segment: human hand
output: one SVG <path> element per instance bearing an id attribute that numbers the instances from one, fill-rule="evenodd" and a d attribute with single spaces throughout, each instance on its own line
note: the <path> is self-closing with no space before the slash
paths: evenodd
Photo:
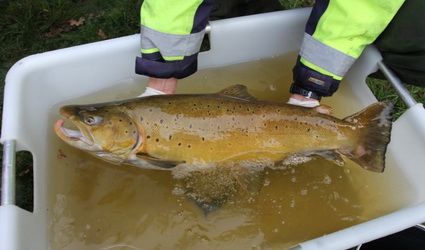
<path id="1" fill-rule="evenodd" d="M 173 94 L 174 94 L 176 89 L 178 80 L 175 78 L 163 79 L 150 77 L 148 83 L 148 88 L 147 86 L 145 92 L 138 96 L 140 97 L 156 95 Z"/>
<path id="2" fill-rule="evenodd" d="M 296 94 L 292 94 L 290 97 L 289 101 L 286 103 L 293 105 L 301 106 L 311 108 L 315 107 L 320 105 L 320 102 L 318 100 L 311 98 L 307 98 L 301 95 Z"/>
<path id="3" fill-rule="evenodd" d="M 301 95 L 296 94 L 292 94 L 288 102 L 286 103 L 293 105 L 305 107 L 310 108 L 314 108 L 317 112 L 330 115 L 334 112 L 333 111 L 332 107 L 325 105 L 320 105 L 320 103 L 318 100 L 311 98 L 307 98 Z"/>

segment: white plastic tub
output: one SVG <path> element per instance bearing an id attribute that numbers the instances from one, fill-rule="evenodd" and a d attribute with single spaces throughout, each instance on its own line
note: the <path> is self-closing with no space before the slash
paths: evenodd
<path id="1" fill-rule="evenodd" d="M 134 59 L 139 53 L 139 35 L 134 35 L 126 37 L 29 56 L 16 63 L 8 73 L 6 81 L 1 142 L 9 148 L 16 146 L 16 150 L 28 150 L 34 155 L 34 210 L 32 214 L 13 205 L 13 199 L 5 199 L 0 209 L 0 249 L 49 249 L 49 208 L 48 200 L 51 184 L 49 162 L 53 154 L 57 154 L 55 146 L 59 140 L 53 133 L 51 115 L 51 108 L 80 96 L 92 94 L 101 89 L 115 87 L 127 79 L 136 79 L 142 83 L 138 91 L 143 89 L 145 78 L 134 74 Z M 425 113 L 422 104 L 415 104 L 394 123 L 391 142 L 387 154 L 388 164 L 387 171 L 395 173 L 408 184 L 394 193 L 394 199 L 403 203 L 401 208 L 389 214 L 324 236 L 300 243 L 296 248 L 303 249 L 345 249 L 404 229 L 425 221 L 425 151 Z M 310 9 L 299 9 L 211 22 L 211 50 L 200 54 L 199 65 L 201 69 L 238 63 L 287 54 L 294 54 L 299 48 L 305 25 Z M 349 72 L 339 93 L 324 102 L 334 106 L 336 113 L 347 115 L 377 101 L 365 83 L 366 76 L 377 70 L 381 57 L 373 47 L 368 47 L 360 58 Z M 183 92 L 199 92 L 202 86 L 191 87 L 190 82 Z M 3 190 L 3 195 L 9 197 L 13 190 Z M 283 82 L 283 88 L 287 88 L 291 82 Z M 249 86 L 253 88 L 264 88 L 253 85 Z M 199 74 L 190 78 L 196 80 Z M 7 168 L 14 164 L 6 163 Z M 344 103 L 347 105 L 338 105 L 334 103 Z M 291 72 L 286 68 L 283 72 Z"/>

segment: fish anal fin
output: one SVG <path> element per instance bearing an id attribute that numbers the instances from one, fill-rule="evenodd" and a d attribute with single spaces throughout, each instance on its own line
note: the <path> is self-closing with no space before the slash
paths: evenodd
<path id="1" fill-rule="evenodd" d="M 232 173 L 239 185 L 246 191 L 250 193 L 259 193 L 261 189 L 264 185 L 264 173 L 263 169 L 254 168 L 239 166 L 235 166 L 233 167 L 232 168 Z"/>
<path id="2" fill-rule="evenodd" d="M 222 94 L 231 97 L 241 99 L 248 101 L 253 101 L 257 100 L 256 98 L 249 93 L 246 86 L 236 84 L 238 85 L 233 85 L 222 90 L 218 92 L 218 94 Z"/>
<path id="3" fill-rule="evenodd" d="M 323 151 L 319 152 L 315 152 L 314 154 L 322 157 L 327 160 L 331 161 L 337 165 L 340 166 L 344 166 L 345 164 L 344 160 L 343 159 L 340 154 L 334 151 Z"/>
<path id="4" fill-rule="evenodd" d="M 180 164 L 185 163 L 184 161 L 163 160 L 152 156 L 148 154 L 144 153 L 137 153 L 136 155 L 139 160 L 144 161 L 148 163 L 157 167 L 167 169 L 171 169 L 175 167 Z"/>

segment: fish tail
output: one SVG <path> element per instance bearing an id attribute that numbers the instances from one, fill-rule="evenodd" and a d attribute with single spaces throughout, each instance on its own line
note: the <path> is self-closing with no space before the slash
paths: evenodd
<path id="1" fill-rule="evenodd" d="M 365 169 L 374 172 L 383 172 L 385 167 L 385 156 L 388 143 L 389 145 L 392 125 L 393 103 L 387 101 L 376 103 L 353 115 L 344 119 L 344 121 L 356 124 L 361 132 L 357 147 L 346 149 L 339 149 L 340 154 L 341 153 Z"/>

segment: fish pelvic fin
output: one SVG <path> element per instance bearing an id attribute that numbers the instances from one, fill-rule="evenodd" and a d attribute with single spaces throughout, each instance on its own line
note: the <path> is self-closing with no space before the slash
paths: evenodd
<path id="1" fill-rule="evenodd" d="M 374 172 L 383 173 L 385 166 L 385 156 L 388 143 L 389 144 L 390 140 L 392 124 L 393 104 L 388 101 L 384 101 L 373 104 L 358 113 L 344 119 L 346 122 L 355 123 L 362 131 L 358 146 L 350 149 L 339 149 L 338 151 L 365 169 Z"/>
<path id="2" fill-rule="evenodd" d="M 248 101 L 253 101 L 257 100 L 256 98 L 249 93 L 246 86 L 236 84 L 238 85 L 233 85 L 222 90 L 218 92 L 218 94 L 222 94 L 231 97 Z"/>
<path id="3" fill-rule="evenodd" d="M 234 177 L 238 183 L 242 188 L 244 190 L 250 193 L 255 194 L 259 193 L 262 188 L 264 184 L 265 173 L 264 173 L 263 169 L 247 167 L 237 165 L 237 166 L 232 167 L 232 172 Z"/>

